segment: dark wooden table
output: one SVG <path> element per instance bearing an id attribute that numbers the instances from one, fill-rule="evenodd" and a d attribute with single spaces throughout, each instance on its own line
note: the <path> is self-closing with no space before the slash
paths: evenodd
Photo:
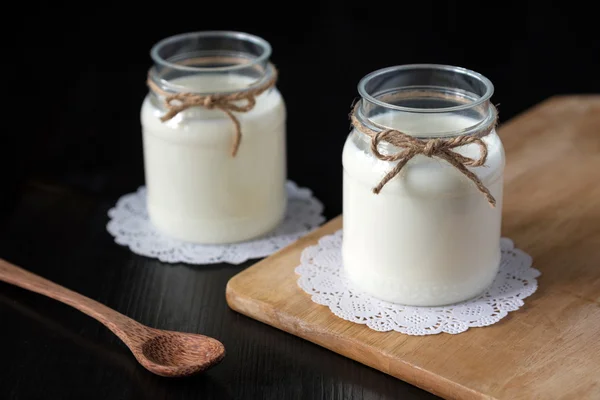
<path id="1" fill-rule="evenodd" d="M 225 301 L 224 289 L 228 279 L 253 263 L 249 262 L 238 266 L 223 264 L 209 266 L 171 265 L 133 254 L 126 248 L 117 245 L 106 231 L 107 211 L 117 199 L 76 191 L 65 186 L 28 183 L 21 189 L 13 207 L 0 222 L 0 256 L 38 274 L 99 301 L 145 324 L 159 328 L 202 333 L 220 339 L 227 349 L 227 356 L 221 364 L 201 376 L 178 380 L 156 377 L 139 366 L 126 347 L 107 329 L 97 322 L 63 304 L 0 282 L 0 318 L 2 330 L 0 376 L 0 399 L 200 399 L 432 399 L 436 397 L 410 385 L 298 338 L 238 314 L 229 309 Z"/>

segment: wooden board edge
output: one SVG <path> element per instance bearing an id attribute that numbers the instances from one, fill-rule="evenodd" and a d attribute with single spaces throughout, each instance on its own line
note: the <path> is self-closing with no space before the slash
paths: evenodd
<path id="1" fill-rule="evenodd" d="M 227 283 L 226 290 L 235 286 L 236 286 L 238 281 L 242 280 L 253 271 L 271 263 L 276 259 L 293 250 L 294 247 L 301 246 L 304 248 L 312 243 L 317 243 L 319 238 L 326 235 L 329 232 L 334 233 L 336 225 L 341 223 L 342 216 L 338 215 L 294 242 L 242 271 L 231 278 Z"/>
<path id="2" fill-rule="evenodd" d="M 311 329 L 304 332 L 297 329 L 297 324 L 294 319 L 281 314 L 276 318 L 277 310 L 268 304 L 255 299 L 248 298 L 240 294 L 239 286 L 250 273 L 258 268 L 268 267 L 272 261 L 297 247 L 304 248 L 317 242 L 322 237 L 335 231 L 334 227 L 341 222 L 341 215 L 334 218 L 297 241 L 234 276 L 226 284 L 226 302 L 231 309 L 243 315 L 303 339 L 377 370 L 392 376 L 443 398 L 451 400 L 457 399 L 466 400 L 493 400 L 493 398 L 428 371 L 404 362 L 400 362 L 388 355 L 380 353 L 377 349 L 362 343 L 343 338 L 321 329 Z M 343 352 L 344 347 L 353 349 L 352 355 Z M 382 368 L 370 360 L 378 359 L 379 363 L 388 367 Z M 335 347 L 329 346 L 328 343 L 336 343 Z"/>
<path id="3" fill-rule="evenodd" d="M 600 100 L 600 94 L 557 94 L 549 97 L 514 115 L 509 119 L 505 121 L 501 120 L 498 131 L 502 139 L 502 131 L 504 127 L 506 127 L 518 124 L 523 118 L 528 117 L 549 107 L 556 107 L 557 104 L 570 102 L 580 100 Z M 500 105 L 499 109 L 500 117 L 502 111 Z"/>
<path id="4" fill-rule="evenodd" d="M 275 319 L 269 318 L 268 315 L 274 315 L 277 311 L 268 306 L 257 301 L 249 300 L 240 296 L 233 287 L 228 285 L 226 289 L 226 297 L 229 307 L 234 311 L 275 328 L 303 339 L 377 370 L 382 372 L 448 400 L 493 400 L 493 398 L 428 371 L 403 362 L 398 363 L 395 359 L 387 355 L 379 353 L 378 350 L 359 342 L 348 340 L 318 329 L 312 329 L 306 332 L 298 331 L 295 327 L 295 322 L 281 315 Z M 381 363 L 389 366 L 387 370 L 381 368 L 370 360 L 377 357 Z M 343 348 L 353 348 L 354 357 L 343 352 Z M 337 346 L 333 348 L 327 344 L 337 340 Z"/>

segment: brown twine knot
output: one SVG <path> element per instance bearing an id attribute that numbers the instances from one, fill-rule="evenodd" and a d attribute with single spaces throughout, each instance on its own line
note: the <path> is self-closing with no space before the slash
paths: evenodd
<path id="1" fill-rule="evenodd" d="M 431 158 L 436 157 L 444 160 L 453 166 L 474 183 L 479 191 L 484 195 L 491 206 L 495 207 L 496 203 L 495 199 L 477 176 L 466 168 L 483 166 L 487 160 L 488 152 L 487 146 L 481 138 L 492 132 L 495 127 L 495 123 L 474 135 L 464 135 L 448 138 L 419 139 L 399 131 L 391 129 L 376 131 L 367 127 L 358 120 L 355 115 L 359 104 L 357 103 L 351 114 L 352 125 L 359 131 L 371 137 L 371 151 L 379 160 L 398 162 L 394 168 L 388 172 L 373 190 L 374 194 L 379 194 L 383 187 L 394 177 L 399 174 L 403 167 L 414 157 L 420 154 Z M 475 144 L 479 146 L 480 152 L 480 157 L 476 159 L 468 158 L 452 150 L 468 144 Z M 378 146 L 382 140 L 402 149 L 396 153 L 387 155 L 380 152 Z"/>
<path id="2" fill-rule="evenodd" d="M 162 122 L 168 121 L 184 110 L 195 106 L 199 106 L 209 110 L 218 109 L 225 113 L 234 124 L 235 132 L 234 140 L 232 146 L 232 156 L 236 156 L 241 140 L 241 124 L 233 112 L 247 112 L 253 109 L 256 104 L 256 97 L 275 86 L 279 72 L 272 66 L 273 72 L 272 77 L 261 85 L 251 89 L 232 93 L 203 95 L 185 92 L 177 93 L 170 93 L 162 89 L 148 76 L 147 84 L 153 92 L 164 97 L 164 102 L 167 112 L 160 118 Z M 242 100 L 246 103 L 236 104 Z"/>

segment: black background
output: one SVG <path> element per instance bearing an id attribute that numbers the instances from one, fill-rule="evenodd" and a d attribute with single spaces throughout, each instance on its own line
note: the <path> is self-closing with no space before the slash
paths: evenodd
<path id="1" fill-rule="evenodd" d="M 17 173 L 67 185 L 98 194 L 117 195 L 143 184 L 143 176 L 139 108 L 146 93 L 145 78 L 151 63 L 148 51 L 156 41 L 174 34 L 198 30 L 239 30 L 262 36 L 273 45 L 273 61 L 282 72 L 278 85 L 288 106 L 288 175 L 300 184 L 310 186 L 327 205 L 331 216 L 341 212 L 341 149 L 349 127 L 347 115 L 361 77 L 378 68 L 405 63 L 439 63 L 457 65 L 476 70 L 491 79 L 497 89 L 493 101 L 499 105 L 501 122 L 554 94 L 599 92 L 600 42 L 593 10 L 574 2 L 557 2 L 537 1 L 496 5 L 492 2 L 435 1 L 345 2 L 311 0 L 299 2 L 185 2 L 101 4 L 80 2 L 75 5 L 46 4 L 23 7 L 19 29 L 12 34 L 6 82 L 11 89 L 5 119 L 17 129 L 2 134 L 17 143 L 8 145 L 3 152 L 18 163 L 5 168 Z"/>
<path id="2" fill-rule="evenodd" d="M 288 177 L 309 188 L 324 202 L 328 219 L 341 212 L 341 149 L 349 129 L 348 113 L 361 77 L 377 68 L 406 63 L 441 63 L 467 67 L 488 76 L 496 86 L 493 102 L 499 105 L 501 122 L 555 94 L 600 92 L 600 43 L 594 9 L 575 2 L 483 2 L 443 1 L 347 2 L 329 0 L 294 2 L 208 2 L 34 3 L 12 4 L 6 15 L 5 37 L 3 125 L 0 164 L 0 199 L 0 255 L 103 302 L 143 322 L 166 328 L 199 331 L 221 338 L 229 349 L 228 358 L 213 374 L 191 383 L 165 383 L 141 372 L 122 347 L 103 329 L 61 306 L 0 285 L 0 317 L 3 326 L 16 325 L 10 337 L 18 343 L 12 349 L 1 349 L 7 371 L 0 371 L 0 398 L 64 398 L 151 398 L 157 396 L 220 398 L 428 398 L 425 393 L 339 356 L 228 311 L 221 293 L 228 278 L 244 267 L 216 266 L 201 269 L 182 266 L 166 269 L 156 261 L 138 257 L 113 244 L 104 230 L 105 212 L 118 197 L 144 184 L 139 111 L 146 92 L 145 79 L 150 63 L 149 50 L 156 41 L 174 34 L 199 30 L 237 30 L 256 34 L 268 40 L 273 48 L 272 60 L 281 72 L 278 84 L 288 108 Z M 173 286 L 194 282 L 187 292 L 175 293 Z M 198 322 L 185 320 L 193 312 L 205 315 Z"/>

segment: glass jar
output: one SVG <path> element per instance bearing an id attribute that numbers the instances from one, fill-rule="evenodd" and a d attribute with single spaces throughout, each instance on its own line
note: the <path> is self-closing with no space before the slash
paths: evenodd
<path id="1" fill-rule="evenodd" d="M 209 244 L 239 242 L 260 236 L 275 228 L 283 218 L 287 199 L 285 187 L 286 176 L 285 129 L 286 110 L 281 94 L 274 86 L 255 96 L 255 104 L 247 99 L 249 92 L 273 82 L 276 77 L 276 70 L 269 62 L 271 47 L 264 39 L 245 33 L 212 31 L 182 34 L 164 39 L 152 47 L 151 54 L 154 64 L 148 75 L 150 90 L 142 105 L 141 113 L 148 212 L 152 222 L 159 230 L 172 237 L 186 241 Z M 207 97 L 239 94 L 240 98 L 222 107 L 207 102 L 167 115 L 172 108 L 183 103 L 177 99 L 171 101 L 169 96 L 182 94 Z"/>
<path id="2" fill-rule="evenodd" d="M 483 292 L 493 281 L 499 268 L 503 174 L 505 162 L 504 150 L 500 138 L 493 129 L 497 116 L 495 107 L 490 103 L 494 85 L 486 78 L 475 72 L 457 67 L 438 65 L 408 65 L 387 68 L 370 73 L 361 80 L 358 86 L 361 99 L 355 108 L 354 116 L 359 123 L 375 132 L 392 129 L 423 140 L 452 138 L 475 135 L 484 131 L 491 132 L 481 138 L 487 147 L 487 158 L 484 166 L 468 167 L 497 201 L 493 208 L 471 179 L 448 162 L 436 156 L 416 155 L 375 194 L 373 190 L 400 161 L 381 160 L 371 151 L 372 137 L 354 128 L 349 135 L 343 149 L 343 264 L 348 277 L 359 289 L 382 300 L 413 306 L 438 306 L 467 300 Z M 475 142 L 451 150 L 471 159 L 479 159 L 481 149 Z M 392 155 L 404 150 L 381 141 L 376 148 L 383 155 Z"/>

